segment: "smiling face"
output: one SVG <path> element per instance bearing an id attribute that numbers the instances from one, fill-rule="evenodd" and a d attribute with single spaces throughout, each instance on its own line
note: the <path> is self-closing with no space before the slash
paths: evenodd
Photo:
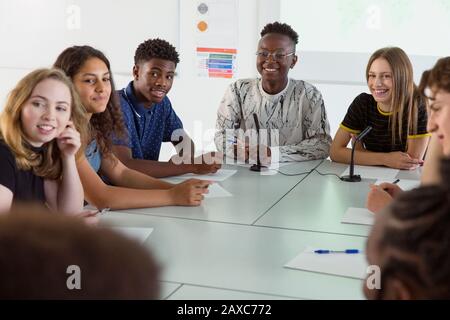
<path id="1" fill-rule="evenodd" d="M 137 100 L 145 106 L 149 107 L 155 103 L 160 103 L 170 90 L 172 86 L 175 74 L 176 65 L 173 61 L 157 58 L 153 58 L 148 61 L 141 62 L 134 66 L 133 70 L 134 80 L 133 84 Z"/>
<path id="2" fill-rule="evenodd" d="M 296 65 L 297 57 L 295 54 L 295 47 L 293 41 L 288 36 L 274 33 L 270 33 L 263 36 L 259 42 L 257 52 L 257 59 L 256 63 L 257 69 L 262 78 L 264 90 L 271 94 L 277 93 L 284 89 L 287 83 L 289 69 Z"/>
<path id="3" fill-rule="evenodd" d="M 66 127 L 70 119 L 71 113 L 71 94 L 69 88 L 63 83 L 54 79 L 48 78 L 38 83 L 32 92 L 30 97 L 25 103 L 21 111 L 21 125 L 26 139 L 32 146 L 39 147 L 59 136 Z"/>
<path id="4" fill-rule="evenodd" d="M 391 102 L 393 86 L 393 72 L 391 67 L 385 58 L 379 58 L 374 60 L 370 67 L 368 74 L 368 86 L 371 93 L 376 101 L 389 109 Z"/>
<path id="5" fill-rule="evenodd" d="M 110 71 L 109 71 L 107 66 L 101 59 L 93 57 L 87 60 L 73 77 L 73 82 L 82 102 L 88 113 L 99 113 L 104 112 L 107 106 L 111 93 Z"/>
<path id="6" fill-rule="evenodd" d="M 450 156 L 450 92 L 445 91 L 441 89 L 436 92 L 433 99 L 430 99 L 429 115 L 428 120 L 428 131 L 434 133 L 438 138 L 438 140 L 442 146 L 444 155 Z"/>

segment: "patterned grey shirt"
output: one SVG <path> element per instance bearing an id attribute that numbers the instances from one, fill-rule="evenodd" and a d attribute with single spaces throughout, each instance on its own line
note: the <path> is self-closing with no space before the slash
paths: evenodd
<path id="1" fill-rule="evenodd" d="M 271 148 L 279 146 L 280 162 L 309 160 L 327 158 L 329 154 L 329 150 L 331 143 L 330 128 L 327 118 L 323 99 L 321 93 L 312 85 L 301 80 L 289 79 L 287 86 L 282 92 L 274 95 L 267 94 L 262 88 L 261 79 L 244 79 L 238 80 L 229 86 L 221 102 L 217 115 L 215 141 L 216 147 L 230 157 L 234 157 L 233 147 L 229 140 L 230 132 L 237 137 L 236 129 L 256 129 L 253 113 L 257 114 L 261 130 L 266 128 L 270 132 L 274 129 L 278 129 L 278 133 L 266 139 Z"/>

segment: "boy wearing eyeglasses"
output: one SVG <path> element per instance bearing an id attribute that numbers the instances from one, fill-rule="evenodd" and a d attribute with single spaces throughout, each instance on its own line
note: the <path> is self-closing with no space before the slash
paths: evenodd
<path id="1" fill-rule="evenodd" d="M 259 145 L 259 151 L 257 155 L 263 165 L 273 162 L 301 161 L 328 158 L 331 141 L 330 129 L 322 96 L 320 92 L 313 86 L 305 81 L 292 79 L 288 77 L 289 70 L 293 68 L 297 62 L 296 47 L 298 40 L 298 34 L 287 24 L 275 22 L 266 25 L 261 32 L 261 38 L 258 44 L 256 66 L 261 77 L 254 79 L 241 79 L 231 84 L 225 93 L 218 110 L 216 125 L 215 143 L 219 151 L 223 152 L 227 157 L 247 162 L 255 162 L 254 153 L 255 143 Z M 256 114 L 260 129 L 257 140 L 251 132 L 255 132 L 256 127 L 254 114 Z"/>

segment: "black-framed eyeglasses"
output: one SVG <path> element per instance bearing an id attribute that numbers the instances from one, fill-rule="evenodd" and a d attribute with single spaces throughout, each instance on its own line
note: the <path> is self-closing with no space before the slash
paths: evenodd
<path id="1" fill-rule="evenodd" d="M 274 61 L 282 61 L 287 58 L 287 57 L 295 54 L 295 52 L 287 53 L 275 52 L 263 51 L 259 51 L 255 53 L 258 57 L 259 58 L 263 59 L 268 60 L 271 55 Z"/>

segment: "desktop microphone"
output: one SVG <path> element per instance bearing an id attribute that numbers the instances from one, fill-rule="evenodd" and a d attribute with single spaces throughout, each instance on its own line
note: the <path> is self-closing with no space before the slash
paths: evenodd
<path id="1" fill-rule="evenodd" d="M 361 180 L 361 176 L 359 175 L 355 175 L 354 172 L 354 152 L 356 144 L 359 141 L 365 136 L 372 130 L 372 126 L 368 126 L 357 136 L 354 142 L 352 147 L 351 158 L 349 173 L 351 174 L 344 176 L 343 175 L 340 179 L 343 181 L 350 182 L 360 182 Z"/>
<path id="2" fill-rule="evenodd" d="M 260 172 L 263 168 L 267 168 L 266 167 L 261 165 L 260 160 L 260 156 L 259 147 L 260 141 L 259 134 L 260 128 L 258 118 L 256 114 L 257 113 L 253 113 L 253 116 L 255 124 L 257 131 L 257 163 L 252 165 L 250 168 L 251 171 L 255 171 Z"/>

